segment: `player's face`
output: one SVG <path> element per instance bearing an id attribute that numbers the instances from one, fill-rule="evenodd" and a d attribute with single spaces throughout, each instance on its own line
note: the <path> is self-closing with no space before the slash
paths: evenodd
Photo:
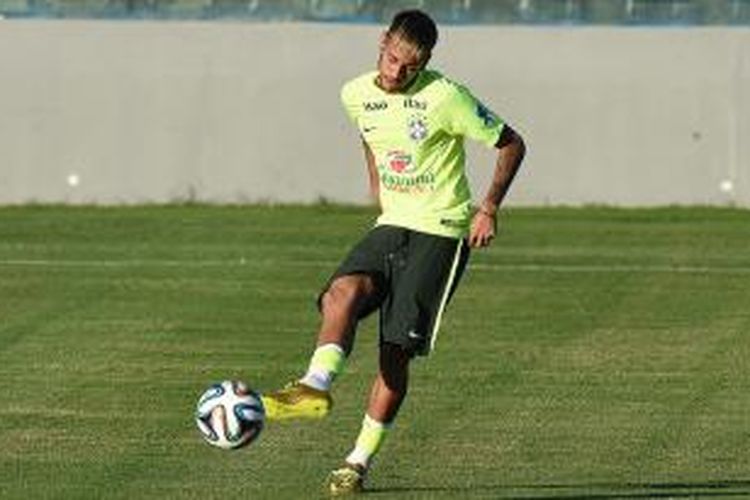
<path id="1" fill-rule="evenodd" d="M 400 37 L 384 35 L 381 41 L 378 63 L 378 85 L 387 92 L 392 93 L 398 92 L 408 87 L 427 63 L 429 55 L 423 54 L 413 45 Z"/>

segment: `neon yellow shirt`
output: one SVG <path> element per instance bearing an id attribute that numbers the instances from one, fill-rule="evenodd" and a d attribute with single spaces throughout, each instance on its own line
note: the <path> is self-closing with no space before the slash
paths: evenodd
<path id="1" fill-rule="evenodd" d="M 432 70 L 423 70 L 405 92 L 388 94 L 375 84 L 376 72 L 369 72 L 346 83 L 342 88 L 341 97 L 344 108 L 373 153 L 380 181 L 380 202 L 382 213 L 377 221 L 377 225 L 394 225 L 432 234 L 458 238 L 467 236 L 472 213 L 470 188 L 465 169 L 464 137 L 468 137 L 490 147 L 496 144 L 504 125 L 503 121 L 473 96 L 467 89 Z"/>

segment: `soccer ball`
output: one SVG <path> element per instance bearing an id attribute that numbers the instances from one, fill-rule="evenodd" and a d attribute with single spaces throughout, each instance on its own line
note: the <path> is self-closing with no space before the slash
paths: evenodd
<path id="1" fill-rule="evenodd" d="M 195 419 L 197 425 L 203 437 L 208 443 L 223 449 L 235 449 L 249 444 L 259 437 L 264 425 L 265 411 L 260 396 L 241 381 L 223 381 L 208 388 L 201 396 L 197 404 Z"/>

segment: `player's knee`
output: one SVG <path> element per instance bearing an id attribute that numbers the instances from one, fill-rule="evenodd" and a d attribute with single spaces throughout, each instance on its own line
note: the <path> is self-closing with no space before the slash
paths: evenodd
<path id="1" fill-rule="evenodd" d="M 372 287 L 368 280 L 368 276 L 351 275 L 353 276 L 342 276 L 333 281 L 321 298 L 321 309 L 324 314 L 345 311 L 350 311 L 356 309 L 357 305 L 365 300 Z"/>
<path id="2" fill-rule="evenodd" d="M 344 308 L 346 304 L 352 302 L 355 296 L 355 291 L 353 287 L 340 278 L 332 282 L 321 298 L 321 309 L 324 314 L 333 312 Z"/>

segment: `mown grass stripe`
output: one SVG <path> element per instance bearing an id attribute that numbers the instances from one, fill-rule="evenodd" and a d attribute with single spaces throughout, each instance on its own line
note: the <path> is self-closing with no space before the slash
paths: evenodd
<path id="1" fill-rule="evenodd" d="M 15 267 L 81 267 L 104 268 L 155 267 L 173 268 L 234 267 L 243 266 L 266 267 L 272 266 L 281 267 L 314 267 L 329 268 L 336 265 L 338 261 L 328 260 L 279 260 L 257 259 L 217 260 L 165 260 L 161 259 L 85 260 L 41 259 L 0 259 L 0 266 Z M 473 262 L 469 265 L 474 269 L 488 271 L 538 272 L 569 273 L 641 273 L 712 274 L 743 275 L 750 274 L 750 267 L 684 266 L 608 264 L 595 265 L 557 264 L 511 264 L 477 263 Z"/>

